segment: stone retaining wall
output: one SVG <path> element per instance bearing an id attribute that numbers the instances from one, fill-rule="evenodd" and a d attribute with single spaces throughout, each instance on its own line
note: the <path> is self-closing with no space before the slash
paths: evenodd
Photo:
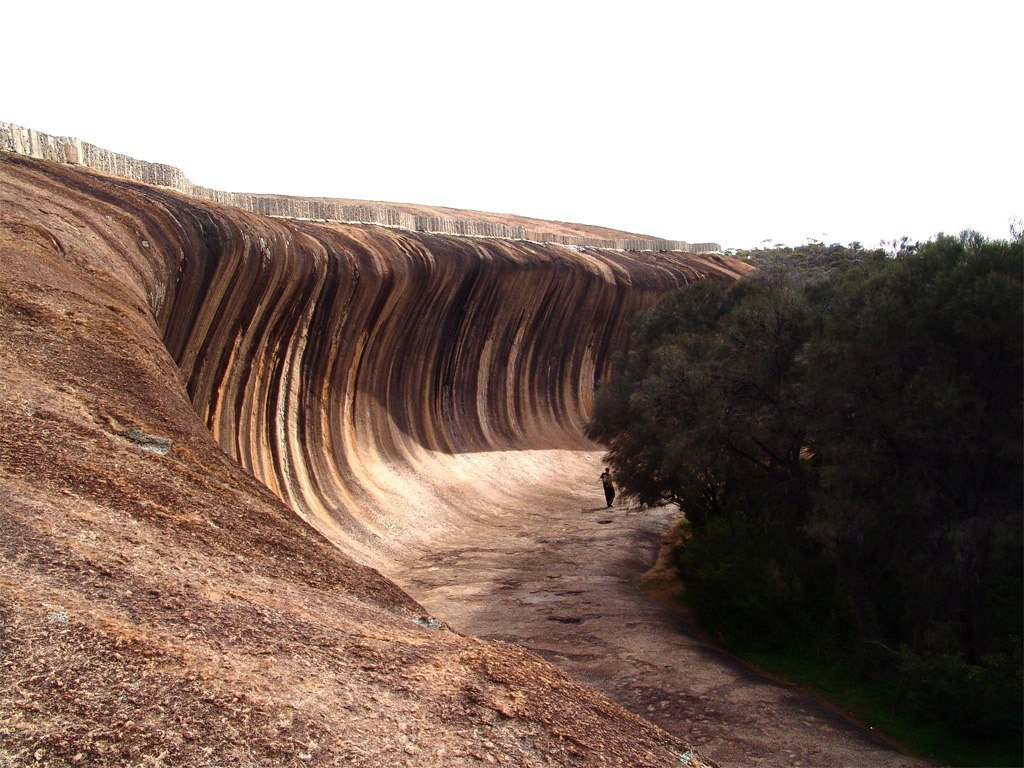
<path id="1" fill-rule="evenodd" d="M 561 235 L 493 222 L 454 219 L 434 216 L 419 216 L 381 205 L 348 205 L 332 200 L 225 192 L 193 184 L 180 169 L 168 165 L 144 161 L 104 149 L 76 138 L 55 136 L 0 121 L 0 150 L 67 164 L 79 165 L 115 176 L 173 189 L 188 195 L 237 207 L 252 212 L 278 217 L 381 225 L 415 231 L 463 236 L 497 238 L 629 251 L 678 251 L 690 253 L 713 253 L 722 250 L 718 243 L 689 243 L 684 241 L 636 239 L 598 239 Z"/>

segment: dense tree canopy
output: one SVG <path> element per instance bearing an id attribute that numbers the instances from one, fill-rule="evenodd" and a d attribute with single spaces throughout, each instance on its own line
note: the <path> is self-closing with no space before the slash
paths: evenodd
<path id="1" fill-rule="evenodd" d="M 608 457 L 623 491 L 645 502 L 673 501 L 684 510 L 694 533 L 678 560 L 693 603 L 706 624 L 732 646 L 765 648 L 799 644 L 819 654 L 853 659 L 868 673 L 899 678 L 903 705 L 973 735 L 1020 733 L 1022 589 L 1022 372 L 1024 368 L 1022 242 L 991 242 L 967 233 L 901 249 L 895 256 L 834 247 L 762 258 L 764 278 L 725 288 L 703 282 L 666 298 L 640 318 L 630 356 L 598 394 L 589 434 L 608 446 Z"/>

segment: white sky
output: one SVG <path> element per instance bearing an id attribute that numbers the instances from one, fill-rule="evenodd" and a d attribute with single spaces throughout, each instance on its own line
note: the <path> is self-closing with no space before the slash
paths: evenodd
<path id="1" fill-rule="evenodd" d="M 436 204 L 608 226 L 662 237 L 746 247 L 768 239 L 794 246 L 810 238 L 871 246 L 906 234 L 914 240 L 973 227 L 992 237 L 1008 237 L 1010 220 L 1024 218 L 1024 45 L 1024 1 L 732 2 L 670 0 L 467 2 L 216 2 L 120 3 L 59 1 L 4 13 L 0 119 L 58 135 L 70 135 L 139 158 L 179 166 L 193 182 L 218 189 Z"/>

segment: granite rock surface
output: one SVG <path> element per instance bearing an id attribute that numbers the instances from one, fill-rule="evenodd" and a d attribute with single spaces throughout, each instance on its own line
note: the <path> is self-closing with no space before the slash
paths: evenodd
<path id="1" fill-rule="evenodd" d="M 745 268 L 722 257 L 677 253 L 635 253 L 406 232 L 379 227 L 275 219 L 82 169 L 0 152 L 0 757 L 0 765 L 703 765 L 685 742 L 595 692 L 518 646 L 460 635 L 379 573 L 494 504 L 490 494 L 521 482 L 521 477 L 493 477 L 503 455 L 593 448 L 580 436 L 594 387 L 625 347 L 630 317 L 670 289 L 697 279 L 734 280 Z"/>

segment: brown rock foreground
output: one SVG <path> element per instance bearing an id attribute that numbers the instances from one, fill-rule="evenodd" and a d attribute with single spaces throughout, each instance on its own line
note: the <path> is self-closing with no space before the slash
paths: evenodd
<path id="1" fill-rule="evenodd" d="M 431 505 L 455 491 L 423 477 L 469 450 L 577 441 L 593 377 L 606 367 L 631 311 L 699 270 L 679 256 L 644 263 L 609 254 L 273 220 L 189 200 L 173 193 L 18 156 L 0 157 L 0 765 L 701 765 L 686 744 L 516 646 L 459 635 L 438 622 L 396 586 L 334 545 L 387 563 L 460 521 L 457 503 L 449 519 L 427 519 L 422 505 L 389 510 L 389 503 L 409 490 L 429 495 Z"/>

